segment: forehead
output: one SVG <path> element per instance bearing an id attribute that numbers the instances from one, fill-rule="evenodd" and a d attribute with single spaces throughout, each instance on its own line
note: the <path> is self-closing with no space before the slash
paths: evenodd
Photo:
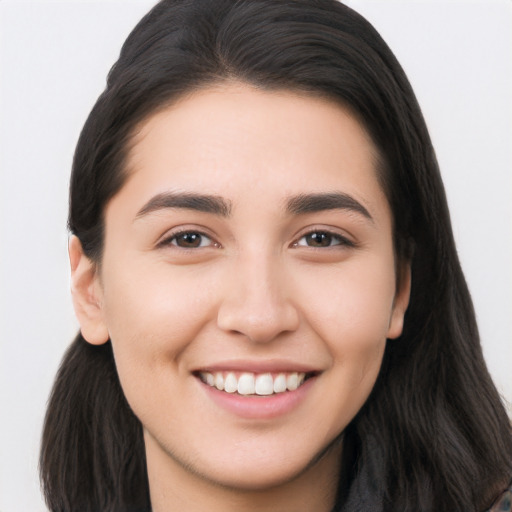
<path id="1" fill-rule="evenodd" d="M 362 125 L 348 109 L 332 100 L 285 90 L 266 91 L 243 84 L 222 84 L 189 94 L 170 106 L 149 117 L 138 129 L 133 139 L 127 162 L 128 181 L 126 185 L 136 190 L 138 195 L 148 197 L 166 190 L 198 191 L 236 198 L 240 190 L 273 197 L 339 190 L 359 196 L 366 190 L 366 201 L 371 203 L 376 195 L 382 195 L 376 175 L 377 150 Z"/>

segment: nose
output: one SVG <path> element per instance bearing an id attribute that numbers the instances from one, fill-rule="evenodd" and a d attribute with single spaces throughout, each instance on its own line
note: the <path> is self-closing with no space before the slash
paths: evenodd
<path id="1" fill-rule="evenodd" d="M 294 331 L 298 328 L 300 319 L 296 305 L 292 302 L 290 281 L 286 278 L 282 267 L 271 258 L 256 254 L 253 258 L 247 258 L 237 263 L 236 268 L 230 269 L 230 274 L 225 281 L 224 294 L 218 311 L 217 320 L 218 327 L 225 331 L 242 335 L 254 343 L 267 343 L 275 339 L 281 334 Z"/>

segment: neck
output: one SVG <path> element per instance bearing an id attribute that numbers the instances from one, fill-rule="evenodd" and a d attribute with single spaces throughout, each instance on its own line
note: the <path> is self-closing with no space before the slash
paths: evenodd
<path id="1" fill-rule="evenodd" d="M 325 454 L 296 476 L 286 481 L 267 488 L 255 489 L 243 489 L 226 486 L 194 473 L 174 459 L 159 446 L 154 446 L 155 440 L 145 434 L 148 473 L 152 512 L 168 512 L 176 510 L 187 510 L 187 512 L 238 512 L 242 510 L 246 512 L 287 512 L 291 510 L 295 512 L 330 512 L 335 504 L 340 474 L 341 442 L 330 447 Z"/>

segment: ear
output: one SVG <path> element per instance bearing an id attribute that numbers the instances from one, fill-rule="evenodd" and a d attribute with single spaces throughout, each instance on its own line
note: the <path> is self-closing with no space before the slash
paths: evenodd
<path id="1" fill-rule="evenodd" d="M 97 270 L 97 265 L 92 262 L 84 253 L 80 240 L 75 236 L 71 236 L 68 244 L 68 248 L 71 270 L 71 290 L 74 309 L 80 325 L 82 335 L 86 341 L 94 345 L 100 345 L 106 343 L 109 338 L 109 334 L 104 318 L 102 307 L 102 291 Z"/>
<path id="2" fill-rule="evenodd" d="M 409 261 L 402 266 L 400 271 L 399 288 L 398 288 L 394 298 L 389 327 L 387 335 L 387 339 L 396 339 L 402 334 L 404 322 L 404 317 L 409 303 L 411 287 L 411 267 Z"/>

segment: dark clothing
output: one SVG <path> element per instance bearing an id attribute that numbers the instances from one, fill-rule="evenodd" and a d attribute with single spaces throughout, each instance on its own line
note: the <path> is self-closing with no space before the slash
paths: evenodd
<path id="1" fill-rule="evenodd" d="M 507 490 L 499 497 L 497 499 L 491 507 L 487 512 L 512 512 L 512 484 L 511 487 Z"/>

